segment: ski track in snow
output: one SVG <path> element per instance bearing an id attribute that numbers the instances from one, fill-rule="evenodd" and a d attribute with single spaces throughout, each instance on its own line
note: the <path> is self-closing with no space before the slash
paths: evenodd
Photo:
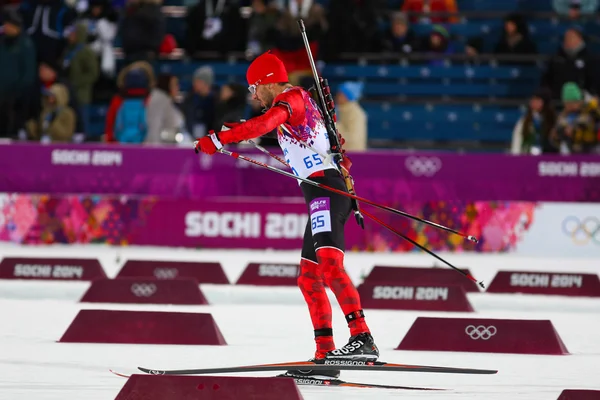
<path id="1" fill-rule="evenodd" d="M 211 306 L 178 306 L 107 304 L 83 304 L 77 302 L 89 286 L 88 282 L 64 282 L 0 280 L 0 399 L 21 400 L 113 400 L 126 381 L 110 373 L 109 368 L 125 374 L 135 373 L 137 366 L 156 368 L 197 368 L 301 360 L 311 357 L 314 349 L 310 319 L 299 290 L 293 287 L 269 288 L 226 285 L 200 285 Z M 563 388 L 600 389 L 600 342 L 597 337 L 600 326 L 600 298 L 581 298 L 473 293 L 468 295 L 476 313 L 455 313 L 367 310 L 367 320 L 381 352 L 381 360 L 401 363 L 493 369 L 499 369 L 498 375 L 472 375 L 344 371 L 341 379 L 358 382 L 449 389 L 443 392 L 400 391 L 381 389 L 299 387 L 306 400 L 389 398 L 416 399 L 557 399 Z M 417 316 L 426 316 L 528 319 L 550 319 L 571 353 L 566 356 L 535 356 L 502 354 L 394 351 Z M 87 308 L 211 312 L 227 342 L 228 346 L 177 346 L 78 344 L 57 343 L 79 310 Z M 235 282 L 248 262 L 298 262 L 299 251 L 216 251 L 142 247 L 114 248 L 103 246 L 70 246 L 24 247 L 2 243 L 0 250 L 2 256 L 98 258 L 109 276 L 113 278 L 127 259 L 185 260 L 221 261 L 229 280 Z M 510 255 L 442 254 L 451 262 L 460 267 L 469 267 L 476 278 L 489 284 L 498 269 L 600 273 L 600 258 L 539 258 Z M 375 265 L 431 266 L 435 260 L 425 254 L 369 254 L 347 253 L 346 268 L 356 284 Z M 347 341 L 348 331 L 341 311 L 330 292 L 334 314 L 334 330 L 338 347 Z M 248 373 L 243 376 L 272 376 L 274 373 Z"/>

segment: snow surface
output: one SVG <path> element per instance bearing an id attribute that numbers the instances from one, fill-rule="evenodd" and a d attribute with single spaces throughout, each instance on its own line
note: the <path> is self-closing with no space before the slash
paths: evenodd
<path id="1" fill-rule="evenodd" d="M 109 368 L 125 373 L 134 373 L 136 366 L 171 368 L 226 366 L 308 359 L 314 351 L 311 323 L 302 296 L 297 288 L 267 288 L 227 285 L 200 285 L 209 302 L 209 306 L 148 306 L 109 304 L 81 304 L 77 302 L 90 284 L 85 282 L 63 282 L 0 280 L 0 400 L 47 400 L 114 399 L 126 380 L 112 375 Z M 493 369 L 499 369 L 498 375 L 466 375 L 419 373 L 373 373 L 358 371 L 343 372 L 342 379 L 360 382 L 449 389 L 443 392 L 396 391 L 380 389 L 299 387 L 305 399 L 476 399 L 556 399 L 564 388 L 600 389 L 600 298 L 581 298 L 473 293 L 468 296 L 477 313 L 455 313 L 367 310 L 367 319 L 380 350 L 382 360 L 393 362 Z M 394 351 L 417 316 L 429 316 L 528 319 L 550 319 L 571 353 L 566 356 L 534 356 L 501 354 Z M 57 343 L 79 310 L 87 308 L 211 312 L 229 346 L 180 346 L 81 344 Z M 298 262 L 298 252 L 214 251 L 156 248 L 113 248 L 102 246 L 76 246 L 24 247 L 2 244 L 0 250 L 2 256 L 98 257 L 109 277 L 114 277 L 126 259 L 189 260 L 221 261 L 231 282 L 235 282 L 248 262 Z M 476 277 L 489 284 L 497 269 L 600 273 L 600 258 L 539 258 L 510 255 L 445 254 L 446 259 L 461 267 L 469 267 Z M 356 283 L 375 265 L 395 265 L 430 266 L 435 260 L 425 254 L 365 254 L 349 253 L 346 257 L 347 270 Z M 335 299 L 330 296 L 334 310 L 334 329 L 337 345 L 345 344 L 349 332 Z M 245 376 L 269 376 L 269 373 L 250 373 Z"/>

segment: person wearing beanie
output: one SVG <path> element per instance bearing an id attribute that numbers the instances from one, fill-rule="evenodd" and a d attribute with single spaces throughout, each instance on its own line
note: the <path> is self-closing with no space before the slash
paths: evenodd
<path id="1" fill-rule="evenodd" d="M 571 26 L 564 34 L 563 42 L 555 57 L 553 57 L 549 60 L 541 81 L 542 85 L 552 88 L 553 98 L 557 100 L 561 98 L 562 87 L 567 82 L 574 82 L 582 89 L 588 93 L 595 95 L 599 94 L 600 86 L 597 75 L 600 59 L 586 44 L 583 33 L 582 28 L 578 26 Z"/>
<path id="2" fill-rule="evenodd" d="M 183 108 L 188 132 L 195 138 L 199 138 L 205 136 L 211 130 L 218 128 L 214 126 L 216 115 L 216 110 L 217 98 L 213 89 L 214 77 L 214 70 L 209 66 L 202 66 L 194 71 L 192 85 L 192 90 L 186 97 L 183 103 Z"/>
<path id="3" fill-rule="evenodd" d="M 518 120 L 513 131 L 511 153 L 516 155 L 521 154 L 528 154 L 537 155 L 558 152 L 558 142 L 551 140 L 551 134 L 556 122 L 556 115 L 552 102 L 552 95 L 550 89 L 541 87 L 537 90 L 530 99 L 526 113 Z"/>
<path id="4" fill-rule="evenodd" d="M 453 47 L 451 44 L 450 35 L 447 29 L 441 25 L 433 25 L 429 36 L 425 38 L 425 42 L 422 46 L 423 51 L 431 55 L 442 56 L 442 57 L 433 57 L 430 62 L 430 65 L 434 66 L 443 65 L 443 57 L 445 55 L 454 53 Z"/>
<path id="5" fill-rule="evenodd" d="M 408 54 L 412 53 L 418 49 L 418 40 L 414 32 L 410 27 L 407 15 L 401 12 L 394 12 L 391 17 L 391 25 L 389 30 L 386 35 L 385 46 L 386 50 L 402 54 Z"/>
<path id="6" fill-rule="evenodd" d="M 28 109 L 31 99 L 29 94 L 33 93 L 36 73 L 35 65 L 36 61 L 34 45 L 27 35 L 23 33 L 23 22 L 19 14 L 15 11 L 10 10 L 5 13 L 3 27 L 4 35 L 0 36 L 0 136 L 15 137 L 23 127 L 27 116 L 24 110 Z"/>
<path id="7" fill-rule="evenodd" d="M 580 87 L 574 82 L 568 82 L 563 85 L 561 93 L 561 98 L 564 105 L 563 111 L 559 114 L 556 125 L 554 136 L 561 144 L 561 153 L 589 153 L 593 151 L 597 143 L 596 123 L 600 120 L 600 114 L 596 104 L 592 103 L 586 104 L 584 101 L 583 93 Z"/>
<path id="8" fill-rule="evenodd" d="M 379 357 L 379 353 L 366 323 L 359 294 L 344 268 L 344 226 L 352 210 L 350 198 L 300 182 L 300 188 L 304 196 L 310 214 L 305 231 L 301 255 L 298 285 L 307 303 L 313 327 L 316 347 L 314 358 L 318 360 L 374 361 Z M 346 184 L 337 166 L 325 155 L 331 152 L 329 137 L 318 105 L 303 88 L 291 86 L 283 62 L 268 51 L 256 58 L 247 69 L 246 77 L 253 99 L 258 100 L 267 111 L 262 115 L 241 123 L 225 125 L 219 133 L 212 133 L 196 142 L 195 149 L 207 154 L 214 154 L 225 145 L 259 137 L 277 128 L 278 141 L 286 161 L 295 175 L 346 192 Z M 339 349 L 335 349 L 332 326 L 332 310 L 325 289 L 325 284 L 332 290 L 345 316 L 351 335 L 348 344 Z M 332 368 L 328 370 L 287 371 L 286 375 L 300 378 L 318 375 L 338 378 L 340 371 Z M 346 162 L 342 164 L 348 170 L 350 166 Z"/>
<path id="9" fill-rule="evenodd" d="M 363 151 L 367 149 L 367 116 L 365 112 L 358 102 L 362 94 L 363 87 L 363 83 L 359 82 L 344 82 L 339 88 L 336 98 L 337 112 L 338 116 L 337 125 L 339 132 L 344 136 L 345 142 L 344 147 L 346 151 Z"/>

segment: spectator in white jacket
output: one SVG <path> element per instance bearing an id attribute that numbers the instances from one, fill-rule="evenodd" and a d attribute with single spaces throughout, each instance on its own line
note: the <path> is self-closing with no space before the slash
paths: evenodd
<path id="1" fill-rule="evenodd" d="M 359 82 L 344 82 L 340 86 L 336 96 L 337 120 L 337 126 L 338 130 L 345 140 L 343 147 L 346 151 L 363 151 L 367 149 L 367 116 L 365 112 L 358 102 L 362 94 L 363 84 Z"/>
<path id="2" fill-rule="evenodd" d="M 89 0 L 89 8 L 82 16 L 82 22 L 87 26 L 88 37 L 90 46 L 98 56 L 100 60 L 101 71 L 105 76 L 114 78 L 116 67 L 113 44 L 118 30 L 118 15 L 115 10 L 111 7 L 110 0 Z"/>
<path id="3" fill-rule="evenodd" d="M 158 77 L 156 88 L 152 89 L 147 108 L 146 115 L 148 131 L 145 139 L 145 143 L 158 144 L 174 144 L 183 141 L 185 130 L 184 116 L 175 103 L 175 101 L 180 95 L 178 78 L 172 75 L 164 74 Z"/>

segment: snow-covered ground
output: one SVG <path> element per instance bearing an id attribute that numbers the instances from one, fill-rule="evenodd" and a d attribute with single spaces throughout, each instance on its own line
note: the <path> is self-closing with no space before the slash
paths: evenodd
<path id="1" fill-rule="evenodd" d="M 126 381 L 109 373 L 108 368 L 132 374 L 138 365 L 159 368 L 173 368 L 225 366 L 308 359 L 314 348 L 310 320 L 300 292 L 295 288 L 268 288 L 228 285 L 200 285 L 211 305 L 205 306 L 148 306 L 109 304 L 81 304 L 77 302 L 90 284 L 83 282 L 61 282 L 0 280 L 0 399 L 21 400 L 48 400 L 113 399 Z M 469 297 L 476 314 L 367 310 L 368 322 L 380 348 L 382 360 L 403 363 L 498 369 L 498 375 L 456 375 L 452 374 L 343 372 L 342 378 L 350 381 L 449 389 L 442 392 L 424 392 L 337 388 L 300 387 L 305 399 L 384 399 L 396 397 L 406 399 L 556 399 L 564 388 L 600 389 L 600 298 L 580 298 L 472 293 Z M 461 316 L 520 319 L 550 319 L 571 353 L 566 356 L 534 356 L 499 354 L 399 351 L 395 349 L 417 316 Z M 78 344 L 57 343 L 79 310 L 86 308 L 141 310 L 167 310 L 209 312 L 213 315 L 227 342 L 228 346 L 169 346 Z M 298 252 L 212 251 L 154 248 L 113 248 L 101 246 L 82 246 L 22 247 L 3 244 L 0 248 L 0 256 L 41 256 L 98 258 L 109 276 L 114 277 L 126 259 L 186 260 L 220 261 L 231 282 L 235 282 L 248 262 L 298 262 Z M 498 269 L 512 270 L 578 272 L 600 272 L 600 258 L 538 258 L 509 255 L 444 254 L 448 260 L 461 267 L 469 267 L 476 278 L 489 283 Z M 434 260 L 425 254 L 364 254 L 348 253 L 346 267 L 356 283 L 375 265 L 431 266 Z M 338 345 L 346 342 L 348 333 L 343 316 L 332 296 L 334 308 L 334 329 Z"/>

